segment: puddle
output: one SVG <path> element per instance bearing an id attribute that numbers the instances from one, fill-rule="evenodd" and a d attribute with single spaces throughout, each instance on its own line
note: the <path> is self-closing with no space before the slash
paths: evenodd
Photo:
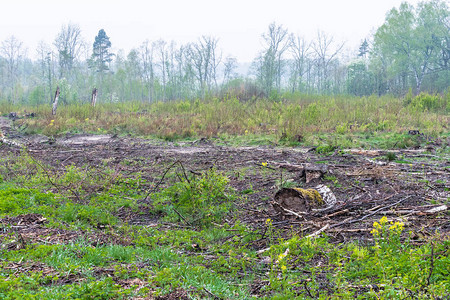
<path id="1" fill-rule="evenodd" d="M 112 137 L 112 135 L 82 135 L 80 136 L 74 136 L 66 138 L 62 140 L 57 140 L 56 144 L 63 145 L 79 145 L 90 144 L 107 143 L 111 141 Z"/>

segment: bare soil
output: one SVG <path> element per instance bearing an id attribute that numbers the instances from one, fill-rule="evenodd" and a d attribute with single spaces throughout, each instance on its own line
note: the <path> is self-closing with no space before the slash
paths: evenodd
<path id="1" fill-rule="evenodd" d="M 313 234 L 322 228 L 336 242 L 344 242 L 350 239 L 358 239 L 370 242 L 373 222 L 386 215 L 389 219 L 403 221 L 406 227 L 412 230 L 414 238 L 422 242 L 437 232 L 447 236 L 450 231 L 450 217 L 448 210 L 450 167 L 449 158 L 432 154 L 421 149 L 395 151 L 397 157 L 402 157 L 402 162 L 389 162 L 386 157 L 387 152 L 378 150 L 356 150 L 338 151 L 328 156 L 319 155 L 311 148 L 279 148 L 270 146 L 238 147 L 219 145 L 207 139 L 181 143 L 158 142 L 150 140 L 104 135 L 68 135 L 51 139 L 40 136 L 24 136 L 15 134 L 6 120 L 1 120 L 0 127 L 16 141 L 25 146 L 29 154 L 58 172 L 70 165 L 89 168 L 104 165 L 128 176 L 140 172 L 150 185 L 142 188 L 146 192 L 152 190 L 152 184 L 161 188 L 171 183 L 166 180 L 161 181 L 161 177 L 174 162 L 179 162 L 188 174 L 198 174 L 212 167 L 224 172 L 229 177 L 231 186 L 244 197 L 237 205 L 237 217 L 254 229 L 263 228 L 268 217 L 273 220 L 273 225 L 288 232 L 295 232 L 301 235 Z M 300 215 L 276 212 L 271 203 L 281 183 L 294 182 L 304 188 L 314 188 L 319 184 L 326 184 L 336 196 L 337 202 L 333 207 Z M 30 216 L 24 216 L 28 221 L 21 222 L 29 228 L 23 231 L 24 238 L 31 238 L 30 234 L 49 236 L 50 243 L 60 239 L 70 239 L 72 233 L 56 232 L 38 232 L 46 229 L 40 224 L 29 220 Z M 158 217 L 150 214 L 137 214 L 125 209 L 118 214 L 122 220 L 132 224 L 151 225 L 159 222 Z M 310 165 L 326 169 L 326 174 L 306 183 L 304 173 L 298 170 Z M 20 154 L 21 148 L 3 143 L 0 147 L 0 155 Z M 118 238 L 101 236 L 93 238 L 100 242 L 128 243 Z M 255 249 L 265 248 L 265 240 L 254 242 Z M 15 224 L 17 220 L 5 220 L 1 221 Z M 437 211 L 432 210 L 437 207 L 442 207 Z"/>

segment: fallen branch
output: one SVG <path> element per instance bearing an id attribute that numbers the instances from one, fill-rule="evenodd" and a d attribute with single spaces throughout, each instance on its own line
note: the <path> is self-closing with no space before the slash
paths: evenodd
<path id="1" fill-rule="evenodd" d="M 284 211 L 288 213 L 296 216 L 300 218 L 302 218 L 302 215 L 306 215 L 308 213 L 304 212 L 297 213 L 291 210 L 285 208 L 280 205 L 280 208 L 284 210 Z"/>
<path id="2" fill-rule="evenodd" d="M 351 233 L 360 232 L 370 231 L 373 229 L 371 228 L 350 228 L 348 229 L 329 229 L 328 232 L 347 232 Z"/>
<path id="3" fill-rule="evenodd" d="M 330 224 L 326 224 L 326 225 L 317 231 L 307 236 L 306 237 L 306 238 L 310 238 L 318 236 L 319 234 L 326 230 L 330 227 Z"/>
<path id="4" fill-rule="evenodd" d="M 346 221 L 331 225 L 330 228 L 334 228 L 342 225 L 355 223 L 358 222 L 362 221 L 367 218 L 374 215 L 383 210 L 394 206 L 399 204 L 413 196 L 411 195 L 408 196 L 394 203 L 380 208 L 371 213 L 360 218 L 355 220 Z"/>
<path id="5" fill-rule="evenodd" d="M 312 294 L 308 287 L 307 282 L 306 280 L 303 280 L 303 283 L 304 287 L 308 294 L 311 299 L 315 298 Z"/>
<path id="6" fill-rule="evenodd" d="M 363 188 L 355 184 L 351 183 L 350 184 L 350 185 L 360 190 L 365 193 L 367 193 L 367 191 Z"/>
<path id="7" fill-rule="evenodd" d="M 183 221 L 190 226 L 192 226 L 186 219 L 183 215 L 174 208 L 172 208 Z"/>
<path id="8" fill-rule="evenodd" d="M 349 211 L 349 209 L 346 209 L 342 210 L 332 213 L 328 215 L 323 216 L 322 218 L 329 218 L 334 217 L 338 215 L 348 213 Z"/>
<path id="9" fill-rule="evenodd" d="M 31 155 L 29 155 L 29 158 L 39 167 L 43 170 L 50 184 L 56 188 L 61 195 L 62 193 L 60 187 L 61 185 L 55 184 L 57 183 L 53 182 L 46 168 Z M 77 200 L 81 202 L 82 201 L 78 194 L 78 193 L 68 186 L 66 186 L 62 185 L 65 188 L 69 190 L 77 199 Z"/>
<path id="10" fill-rule="evenodd" d="M 204 291 L 206 291 L 209 295 L 215 299 L 223 299 L 214 294 L 210 291 L 204 287 L 203 286 Z"/>
<path id="11" fill-rule="evenodd" d="M 439 212 L 444 211 L 448 209 L 448 206 L 446 205 L 443 205 L 436 207 L 428 210 L 423 213 L 433 214 Z"/>

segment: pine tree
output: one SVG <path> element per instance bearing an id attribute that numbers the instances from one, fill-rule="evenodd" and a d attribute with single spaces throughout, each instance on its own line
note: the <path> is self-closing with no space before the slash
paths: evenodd
<path id="1" fill-rule="evenodd" d="M 100 73 L 104 73 L 109 70 L 109 64 L 112 60 L 114 54 L 110 52 L 111 44 L 109 38 L 105 32 L 103 28 L 97 33 L 99 34 L 95 37 L 95 41 L 93 44 L 93 52 L 91 60 L 91 68 L 95 68 L 96 71 Z"/>
<path id="2" fill-rule="evenodd" d="M 359 49 L 359 52 L 358 57 L 362 57 L 366 58 L 366 56 L 369 51 L 369 45 L 367 41 L 367 39 L 365 39 L 361 45 Z"/>

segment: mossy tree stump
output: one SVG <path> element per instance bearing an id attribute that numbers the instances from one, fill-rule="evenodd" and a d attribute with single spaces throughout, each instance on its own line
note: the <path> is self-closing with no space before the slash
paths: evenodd
<path id="1" fill-rule="evenodd" d="M 313 189 L 291 188 L 283 188 L 276 193 L 274 197 L 272 204 L 275 210 L 279 213 L 285 214 L 287 210 L 297 212 L 310 212 L 314 208 L 318 208 L 324 205 L 324 201 L 322 197 L 317 190 Z"/>

